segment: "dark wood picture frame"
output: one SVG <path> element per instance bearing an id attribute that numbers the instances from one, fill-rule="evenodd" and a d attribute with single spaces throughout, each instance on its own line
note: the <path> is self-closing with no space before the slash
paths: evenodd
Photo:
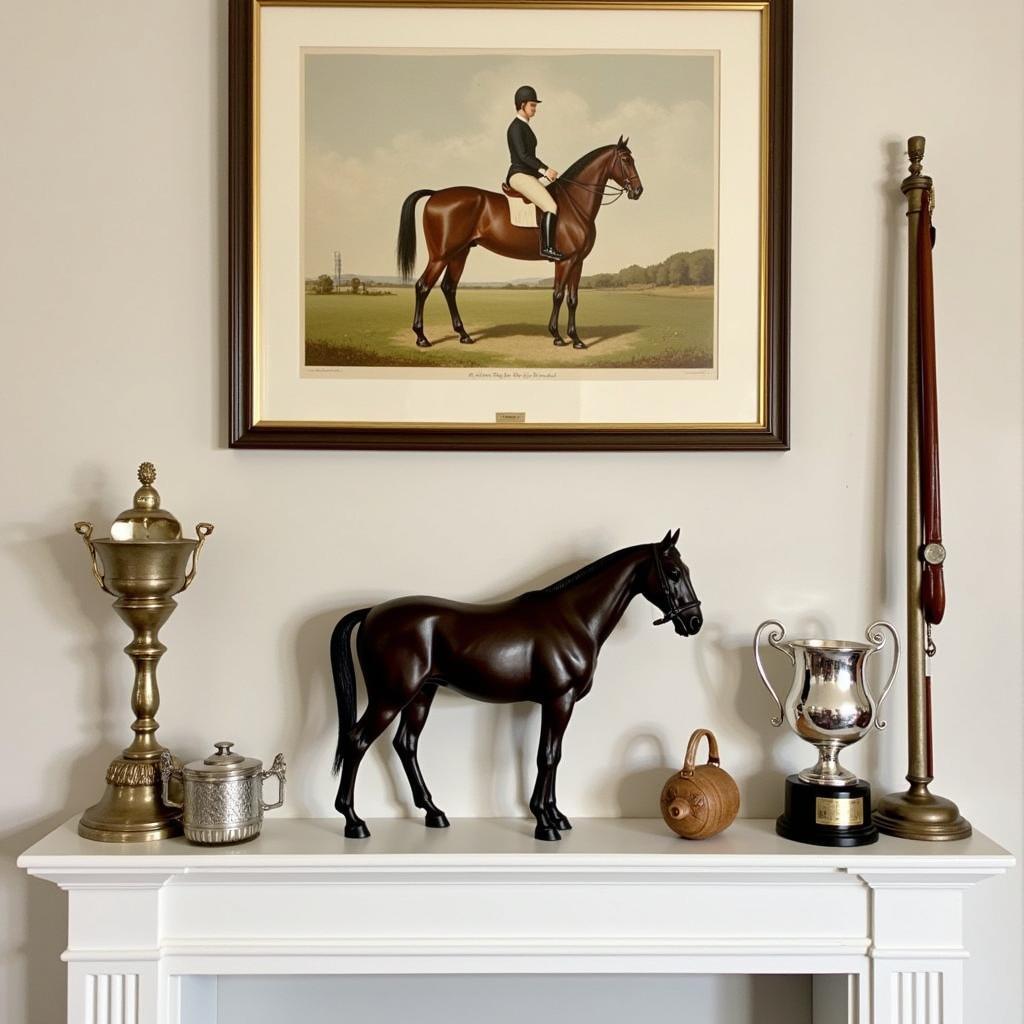
<path id="1" fill-rule="evenodd" d="M 229 111 L 229 275 L 230 348 L 229 441 L 233 448 L 290 449 L 651 450 L 789 450 L 789 316 L 792 0 L 763 0 L 714 4 L 697 0 L 548 0 L 484 0 L 480 4 L 466 0 L 322 0 L 230 0 Z M 612 7 L 643 9 L 702 9 L 760 11 L 767 20 L 767 137 L 764 146 L 767 179 L 763 215 L 761 422 L 750 425 L 610 425 L 452 424 L 338 425 L 255 422 L 253 337 L 254 323 L 254 33 L 263 6 L 349 6 L 431 8 L 515 7 L 536 9 Z"/>

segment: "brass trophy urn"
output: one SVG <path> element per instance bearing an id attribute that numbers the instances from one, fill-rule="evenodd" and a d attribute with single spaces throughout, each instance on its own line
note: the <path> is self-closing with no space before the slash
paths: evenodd
<path id="1" fill-rule="evenodd" d="M 131 744 L 110 765 L 106 774 L 107 787 L 102 799 L 83 814 L 78 829 L 80 835 L 89 839 L 108 842 L 135 842 L 162 839 L 181 834 L 180 810 L 166 806 L 162 798 L 160 759 L 165 749 L 156 739 L 159 698 L 155 666 L 166 649 L 157 636 L 176 606 L 174 596 L 188 588 L 194 579 L 201 548 L 214 527 L 204 522 L 196 526 L 198 540 L 183 538 L 180 523 L 160 505 L 160 497 L 153 485 L 157 474 L 151 462 L 141 464 L 137 475 L 142 485 L 135 493 L 132 507 L 120 514 L 111 526 L 109 538 L 92 539 L 93 524 L 81 521 L 74 525 L 91 553 L 93 574 L 102 589 L 115 598 L 114 607 L 133 632 L 133 641 L 124 649 L 136 668 L 131 705 L 136 718 L 131 727 L 135 735 Z M 191 569 L 185 570 L 191 555 Z"/>

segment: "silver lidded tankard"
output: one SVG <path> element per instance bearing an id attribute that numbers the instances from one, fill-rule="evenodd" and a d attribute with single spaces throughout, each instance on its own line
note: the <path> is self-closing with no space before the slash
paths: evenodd
<path id="1" fill-rule="evenodd" d="M 879 716 L 879 711 L 895 679 L 900 661 L 900 642 L 895 627 L 884 621 L 874 622 L 866 631 L 867 643 L 818 639 L 785 639 L 785 628 L 776 620 L 767 620 L 758 627 L 754 639 L 754 655 L 759 676 L 778 706 L 778 714 L 771 719 L 776 728 L 785 720 L 800 737 L 817 746 L 819 757 L 815 765 L 798 773 L 798 777 L 805 782 L 829 786 L 846 786 L 857 781 L 856 777 L 839 764 L 839 752 L 865 735 L 873 724 L 879 731 L 887 725 Z M 761 659 L 759 647 L 766 629 L 768 643 L 788 657 L 793 667 L 793 680 L 784 703 L 780 700 L 768 679 Z M 894 657 L 891 671 L 876 703 L 865 682 L 865 667 L 870 655 L 882 650 L 886 643 L 882 629 L 889 631 L 894 643 Z"/>

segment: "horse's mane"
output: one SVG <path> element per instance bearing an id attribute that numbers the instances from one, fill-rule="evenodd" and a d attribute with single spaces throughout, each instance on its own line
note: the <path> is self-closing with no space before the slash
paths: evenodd
<path id="1" fill-rule="evenodd" d="M 618 143 L 602 146 L 597 148 L 580 157 L 574 162 L 563 172 L 559 176 L 559 178 L 573 179 L 575 175 L 590 164 L 596 156 L 610 150 L 617 148 Z M 558 183 L 557 179 L 553 185 Z"/>
<path id="2" fill-rule="evenodd" d="M 628 552 L 636 552 L 648 545 L 638 545 L 613 552 L 577 570 L 565 577 L 534 593 L 558 593 L 586 580 L 599 572 Z"/>

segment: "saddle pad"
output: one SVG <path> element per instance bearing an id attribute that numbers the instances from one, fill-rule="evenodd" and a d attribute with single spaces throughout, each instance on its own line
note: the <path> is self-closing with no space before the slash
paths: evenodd
<path id="1" fill-rule="evenodd" d="M 505 196 L 509 205 L 510 220 L 513 226 L 536 229 L 538 225 L 536 217 L 537 208 L 534 204 L 522 199 Z"/>

